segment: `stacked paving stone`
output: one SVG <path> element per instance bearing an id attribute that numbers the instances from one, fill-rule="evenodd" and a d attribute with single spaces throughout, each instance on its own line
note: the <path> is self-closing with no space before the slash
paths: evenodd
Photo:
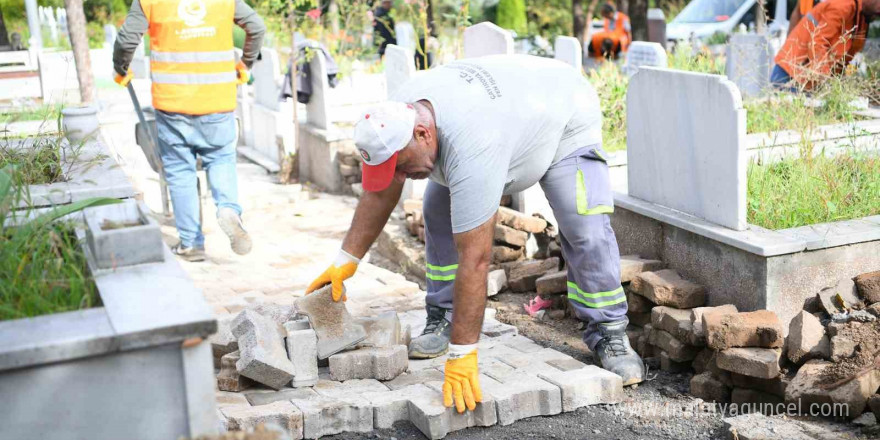
<path id="1" fill-rule="evenodd" d="M 545 258 L 554 252 L 559 253 L 559 244 L 553 238 L 555 231 L 549 223 L 538 215 L 530 216 L 504 206 L 500 206 L 497 216 L 497 222 L 495 226 L 492 263 L 497 264 L 523 260 L 526 256 L 526 248 L 531 240 L 535 240 L 533 246 L 537 249 L 536 258 Z M 406 217 L 407 228 L 410 234 L 417 237 L 421 242 L 425 242 L 423 213 L 421 200 L 409 199 L 404 201 L 404 210 Z"/>
<path id="2" fill-rule="evenodd" d="M 362 180 L 362 174 L 360 166 L 360 159 L 356 153 L 338 152 L 337 155 L 337 161 L 340 174 L 341 175 L 346 186 L 350 187 L 353 185 L 360 184 Z"/>
<path id="3" fill-rule="evenodd" d="M 366 323 L 367 318 L 356 318 L 356 322 L 367 328 L 368 337 L 358 344 L 358 348 L 330 356 L 329 367 L 318 367 L 318 379 L 312 387 L 296 387 L 289 384 L 276 390 L 257 384 L 240 392 L 218 392 L 219 419 L 223 429 L 248 430 L 263 422 L 283 427 L 293 439 L 313 438 L 345 432 L 364 432 L 391 427 L 396 422 L 409 421 L 430 439 L 439 439 L 454 431 L 475 426 L 506 425 L 523 418 L 556 414 L 595 404 L 618 403 L 623 399 L 622 382 L 618 376 L 591 365 L 586 365 L 563 353 L 542 347 L 519 335 L 515 327 L 494 320 L 494 310 L 487 310 L 479 346 L 481 381 L 483 400 L 475 410 L 460 414 L 442 404 L 443 367 L 447 357 L 409 362 L 405 372 L 391 379 L 349 378 L 350 372 L 375 371 L 375 364 L 365 356 L 352 354 L 376 351 L 376 344 L 391 341 L 402 332 L 420 332 L 425 320 L 424 309 L 395 315 L 385 314 L 376 318 L 377 322 Z M 346 359 L 353 361 L 341 370 L 333 364 Z M 288 326 L 297 329 L 302 323 Z"/>

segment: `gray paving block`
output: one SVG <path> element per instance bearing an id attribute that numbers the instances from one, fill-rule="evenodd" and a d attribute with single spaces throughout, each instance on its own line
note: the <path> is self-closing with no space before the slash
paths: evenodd
<path id="1" fill-rule="evenodd" d="M 239 351 L 226 354 L 222 357 L 220 363 L 220 370 L 217 376 L 217 386 L 220 391 L 240 392 L 254 385 L 254 381 L 241 375 L 236 368 L 236 364 L 240 358 Z"/>
<path id="2" fill-rule="evenodd" d="M 373 407 L 374 429 L 384 429 L 391 428 L 394 423 L 401 421 L 409 421 L 409 401 L 413 398 L 433 391 L 422 384 L 415 384 L 389 391 L 370 392 L 362 394 L 362 397 L 369 401 Z"/>
<path id="3" fill-rule="evenodd" d="M 365 347 L 388 347 L 403 344 L 401 333 L 401 325 L 397 313 L 393 311 L 389 311 L 374 317 L 360 317 L 355 319 L 355 322 L 363 327 L 368 336 L 358 345 Z"/>
<path id="4" fill-rule="evenodd" d="M 547 364 L 561 371 L 568 371 L 581 369 L 587 366 L 587 365 L 575 359 L 553 359 L 548 361 L 547 360 Z"/>
<path id="5" fill-rule="evenodd" d="M 277 324 L 254 310 L 248 309 L 241 312 L 232 323 L 232 332 L 238 339 L 241 357 L 236 364 L 236 368 L 242 375 L 276 389 L 280 389 L 292 380 L 294 373 L 294 368 L 287 356 L 281 324 Z"/>
<path id="6" fill-rule="evenodd" d="M 535 374 L 553 369 L 545 363 L 552 360 L 575 360 L 572 357 L 558 351 L 548 348 L 544 348 L 540 350 L 530 353 L 521 353 L 509 355 L 498 355 L 497 359 L 523 372 L 534 373 Z"/>
<path id="7" fill-rule="evenodd" d="M 295 405 L 288 401 L 281 401 L 265 405 L 257 406 L 230 406 L 221 408 L 220 411 L 225 418 L 227 429 L 231 431 L 245 431 L 252 430 L 261 424 L 265 425 L 272 424 L 278 425 L 293 439 L 303 439 L 304 420 L 303 413 Z"/>
<path id="8" fill-rule="evenodd" d="M 438 390 L 436 383 L 429 385 L 430 391 L 422 395 L 416 396 L 409 400 L 409 420 L 415 426 L 427 437 L 432 440 L 444 438 L 448 433 L 474 426 L 491 426 L 497 424 L 497 417 L 494 400 L 490 396 L 484 395 L 482 403 L 478 403 L 474 411 L 469 411 L 459 414 L 454 407 L 446 408 L 443 404 L 442 392 Z"/>
<path id="9" fill-rule="evenodd" d="M 342 381 L 353 379 L 365 379 L 392 380 L 407 370 L 408 362 L 408 350 L 403 344 L 391 347 L 370 347 L 338 353 L 329 358 L 330 373 L 333 380 Z"/>
<path id="10" fill-rule="evenodd" d="M 489 394 L 495 402 L 498 423 L 502 425 L 508 425 L 518 420 L 529 417 L 559 414 L 562 410 L 561 392 L 559 387 L 529 374 L 516 372 L 498 377 L 493 377 L 490 372 L 481 376 L 480 382 L 484 397 Z"/>
<path id="11" fill-rule="evenodd" d="M 523 336 L 517 336 L 517 337 L 505 342 L 505 346 L 506 345 L 524 353 L 531 353 L 539 351 L 544 348 L 533 341 Z"/>
<path id="12" fill-rule="evenodd" d="M 303 420 L 303 437 L 309 439 L 346 432 L 369 432 L 373 430 L 373 407 L 365 398 L 353 394 L 345 398 L 330 397 L 318 394 L 304 399 L 296 399 L 289 401 L 302 412 Z"/>
<path id="13" fill-rule="evenodd" d="M 218 408 L 222 407 L 231 406 L 250 406 L 250 404 L 246 397 L 243 393 L 234 392 L 217 391 L 215 394 L 215 399 Z"/>
<path id="14" fill-rule="evenodd" d="M 343 301 L 332 301 L 332 289 L 329 285 L 297 300 L 295 306 L 298 312 L 308 316 L 311 326 L 317 332 L 318 346 L 318 359 L 327 359 L 332 355 L 353 346 L 366 339 L 367 335 L 363 327 L 355 323 L 348 311 Z"/>
<path id="15" fill-rule="evenodd" d="M 404 373 L 390 381 L 384 382 L 382 383 L 392 390 L 402 389 L 413 385 L 425 383 L 431 381 L 444 381 L 444 375 L 442 371 L 438 369 L 432 368 Z"/>
<path id="16" fill-rule="evenodd" d="M 355 379 L 342 382 L 327 380 L 320 380 L 312 389 L 319 394 L 331 397 L 338 397 L 340 398 L 352 395 L 381 391 L 387 391 L 390 389 L 378 380 L 370 379 Z"/>
<path id="17" fill-rule="evenodd" d="M 220 357 L 238 350 L 238 345 L 237 338 L 232 334 L 231 327 L 233 316 L 226 316 L 217 319 L 217 332 L 208 337 L 208 341 L 211 345 L 212 349 L 212 354 L 215 361 L 215 368 L 219 368 Z"/>
<path id="18" fill-rule="evenodd" d="M 278 391 L 270 390 L 255 390 L 242 394 L 251 405 L 256 406 L 264 405 L 279 401 L 287 401 L 297 399 L 306 399 L 318 394 L 310 388 L 286 388 Z"/>
<path id="19" fill-rule="evenodd" d="M 490 337 L 500 337 L 504 336 L 511 337 L 518 335 L 518 329 L 514 326 L 502 323 L 493 319 L 485 319 L 482 328 L 481 333 Z"/>
<path id="20" fill-rule="evenodd" d="M 544 373 L 539 373 L 538 377 L 560 388 L 562 392 L 562 409 L 567 412 L 584 406 L 605 403 L 620 403 L 624 397 L 621 377 L 608 371 L 593 365 L 589 365 L 584 368 L 577 370 L 553 372 L 549 370 Z"/>
<path id="21" fill-rule="evenodd" d="M 288 356 L 294 368 L 294 376 L 292 382 L 293 387 L 300 387 L 313 386 L 317 383 L 318 377 L 317 342 L 316 332 L 311 329 L 296 330 L 288 331 L 286 341 Z"/>

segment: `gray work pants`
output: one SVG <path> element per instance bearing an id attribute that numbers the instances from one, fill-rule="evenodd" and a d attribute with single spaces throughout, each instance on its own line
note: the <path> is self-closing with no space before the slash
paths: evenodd
<path id="1" fill-rule="evenodd" d="M 619 321 L 625 318 L 627 308 L 626 297 L 620 283 L 620 260 L 616 237 L 610 225 L 609 215 L 614 209 L 607 164 L 604 159 L 607 155 L 596 145 L 580 149 L 550 167 L 540 182 L 558 223 L 562 252 L 567 264 L 568 298 L 578 318 L 587 324 L 583 338 L 591 351 L 600 339 L 598 324 Z M 453 307 L 453 285 L 458 266 L 458 257 L 452 234 L 449 188 L 429 181 L 424 197 L 423 210 L 425 224 L 427 275 L 427 304 L 448 309 Z"/>

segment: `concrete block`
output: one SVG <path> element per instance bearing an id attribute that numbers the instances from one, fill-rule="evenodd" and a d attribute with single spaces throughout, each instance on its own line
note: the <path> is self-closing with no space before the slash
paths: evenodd
<path id="1" fill-rule="evenodd" d="M 307 318 L 302 318 L 284 323 L 283 326 L 284 330 L 289 333 L 293 331 L 310 329 L 311 327 L 309 322 Z"/>
<path id="2" fill-rule="evenodd" d="M 535 234 L 542 233 L 547 228 L 548 224 L 546 220 L 519 212 L 509 208 L 501 207 L 497 214 L 497 221 L 503 225 L 507 226 L 516 230 L 523 231 Z"/>
<path id="3" fill-rule="evenodd" d="M 249 406 L 250 404 L 248 400 L 244 394 L 236 392 L 217 391 L 215 394 L 215 400 L 218 408 L 222 407 L 231 406 Z"/>
<path id="4" fill-rule="evenodd" d="M 575 359 L 552 359 L 545 362 L 549 365 L 561 371 L 569 371 L 581 369 L 586 367 L 587 365 Z"/>
<path id="5" fill-rule="evenodd" d="M 369 401 L 358 395 L 351 395 L 343 399 L 317 394 L 304 399 L 297 399 L 289 401 L 302 412 L 303 422 L 303 437 L 309 439 L 346 432 L 369 432 L 373 430 L 373 408 Z"/>
<path id="6" fill-rule="evenodd" d="M 298 330 L 288 331 L 286 340 L 288 356 L 293 366 L 293 374 L 292 385 L 295 387 L 308 387 L 313 386 L 317 383 L 318 377 L 317 346 L 317 339 L 316 332 L 311 329 Z"/>
<path id="7" fill-rule="evenodd" d="M 234 317 L 230 316 L 226 316 L 217 319 L 217 332 L 208 337 L 208 341 L 211 345 L 215 368 L 220 368 L 220 359 L 225 355 L 233 352 L 238 351 L 238 345 L 237 338 L 232 334 L 231 327 L 231 323 Z"/>
<path id="8" fill-rule="evenodd" d="M 227 354 L 221 357 L 220 366 L 220 370 L 217 376 L 217 381 L 218 389 L 222 391 L 240 392 L 254 385 L 255 382 L 248 378 L 241 375 L 236 368 L 236 364 L 240 358 L 239 351 Z"/>
<path id="9" fill-rule="evenodd" d="M 706 341 L 705 330 L 703 326 L 703 315 L 710 313 L 719 313 L 723 314 L 739 312 L 735 305 L 729 304 L 714 307 L 697 307 L 689 310 L 691 311 L 690 319 L 692 324 L 693 336 L 693 345 L 705 345 Z"/>
<path id="10" fill-rule="evenodd" d="M 627 299 L 628 313 L 650 313 L 651 311 L 656 305 L 644 297 L 638 294 L 631 292 L 627 288 L 626 295 Z"/>
<path id="11" fill-rule="evenodd" d="M 337 302 L 332 300 L 332 289 L 329 285 L 297 300 L 295 304 L 296 310 L 308 317 L 312 327 L 317 332 L 318 346 L 318 359 L 327 359 L 332 355 L 353 346 L 367 338 L 367 334 L 363 327 L 355 323 L 342 300 Z"/>
<path id="12" fill-rule="evenodd" d="M 634 293 L 638 293 L 657 305 L 673 307 L 683 309 L 698 307 L 704 305 L 706 300 L 706 288 L 682 278 L 673 270 L 665 269 L 657 272 L 645 272 L 640 274 L 633 279 L 630 286 Z"/>
<path id="13" fill-rule="evenodd" d="M 774 312 L 766 310 L 731 314 L 724 314 L 712 313 L 703 315 L 703 325 L 706 333 L 707 345 L 714 350 L 723 350 L 733 347 L 747 347 L 780 348 L 784 345 L 784 329 L 778 317 Z"/>
<path id="14" fill-rule="evenodd" d="M 821 290 L 817 295 L 824 310 L 830 315 L 845 312 L 848 308 L 861 303 L 858 295 L 856 286 L 853 280 L 849 279 L 843 279 L 833 286 Z"/>
<path id="15" fill-rule="evenodd" d="M 624 398 L 621 377 L 615 374 L 594 365 L 589 365 L 584 368 L 574 370 L 557 372 L 546 370 L 542 373 L 538 373 L 538 377 L 560 388 L 562 393 L 562 410 L 568 412 L 587 405 L 620 403 Z"/>
<path id="16" fill-rule="evenodd" d="M 402 344 L 400 321 L 396 312 L 392 311 L 388 311 L 380 314 L 374 317 L 360 317 L 355 319 L 355 322 L 363 327 L 366 332 L 367 336 L 359 345 L 366 347 L 390 347 Z"/>
<path id="17" fill-rule="evenodd" d="M 405 372 L 408 366 L 408 351 L 406 346 L 397 345 L 392 347 L 370 347 L 338 353 L 329 357 L 329 363 L 331 376 L 334 380 L 343 381 L 354 379 L 368 379 L 391 380 Z"/>
<path id="18" fill-rule="evenodd" d="M 735 373 L 730 373 L 730 377 L 732 381 L 732 387 L 745 388 L 757 390 L 774 395 L 779 397 L 784 398 L 786 389 L 791 382 L 793 378 L 783 375 L 770 379 L 765 379 L 742 375 Z"/>
<path id="19" fill-rule="evenodd" d="M 540 295 L 548 294 L 546 295 L 564 293 L 568 291 L 567 282 L 567 271 L 559 271 L 557 272 L 549 273 L 540 277 L 535 281 L 537 293 Z"/>
<path id="20" fill-rule="evenodd" d="M 149 216 L 150 211 L 142 202 L 127 200 L 122 203 L 88 208 L 82 212 L 87 226 L 86 237 L 93 257 L 98 268 L 105 269 L 164 261 L 164 245 L 158 223 Z"/>
<path id="21" fill-rule="evenodd" d="M 445 437 L 448 433 L 475 426 L 491 426 L 497 424 L 497 416 L 494 399 L 484 393 L 483 402 L 478 403 L 474 411 L 467 411 L 458 414 L 454 407 L 447 408 L 443 404 L 442 392 L 434 386 L 430 386 L 430 392 L 415 396 L 409 401 L 409 420 L 415 426 L 428 438 L 433 440 Z"/>
<path id="22" fill-rule="evenodd" d="M 394 379 L 383 383 L 387 387 L 392 390 L 397 390 L 409 387 L 413 385 L 421 384 L 433 381 L 443 381 L 444 379 L 443 371 L 432 368 L 423 370 L 407 372 L 400 375 Z"/>
<path id="23" fill-rule="evenodd" d="M 233 322 L 233 334 L 237 337 L 240 350 L 240 358 L 236 364 L 236 368 L 242 375 L 276 389 L 279 389 L 290 382 L 294 375 L 294 367 L 288 358 L 284 343 L 284 336 L 281 325 L 273 322 L 251 309 L 246 309 L 240 313 Z"/>
<path id="24" fill-rule="evenodd" d="M 252 390 L 242 394 L 252 406 L 266 405 L 274 402 L 295 400 L 296 399 L 307 399 L 318 394 L 310 388 L 286 388 L 278 391 L 260 390 Z"/>
<path id="25" fill-rule="evenodd" d="M 620 260 L 621 282 L 626 283 L 630 282 L 638 275 L 643 272 L 652 272 L 661 270 L 666 268 L 665 263 L 659 260 L 643 259 L 636 255 L 628 255 L 626 256 L 621 256 Z"/>
<path id="26" fill-rule="evenodd" d="M 692 361 L 697 355 L 701 351 L 701 347 L 692 346 L 677 339 L 671 334 L 663 330 L 656 329 L 652 329 L 649 338 L 649 342 L 661 350 L 666 352 L 669 358 L 678 362 Z"/>
<path id="27" fill-rule="evenodd" d="M 281 328 L 288 322 L 300 319 L 297 315 L 295 308 L 290 305 L 285 305 L 265 302 L 246 306 L 246 309 L 252 311 L 269 319 Z M 235 323 L 231 326 L 235 329 Z"/>
<path id="28" fill-rule="evenodd" d="M 226 419 L 228 430 L 233 431 L 252 431 L 259 425 L 277 424 L 293 439 L 303 439 L 303 413 L 289 401 L 280 401 L 269 404 L 258 406 L 232 406 L 221 408 L 220 411 Z"/>
<path id="29" fill-rule="evenodd" d="M 776 377 L 780 374 L 780 367 L 781 349 L 761 348 L 729 348 L 718 353 L 716 360 L 718 367 L 724 370 L 748 376 L 769 379 Z"/>
<path id="30" fill-rule="evenodd" d="M 523 336 L 519 336 L 505 342 L 505 345 L 523 353 L 531 353 L 539 351 L 545 348 L 534 342 L 534 341 Z"/>
<path id="31" fill-rule="evenodd" d="M 864 300 L 866 304 L 872 304 L 880 302 L 880 271 L 874 271 L 856 276 L 853 280 L 856 286 L 858 295 Z"/>
<path id="32" fill-rule="evenodd" d="M 491 297 L 499 293 L 507 288 L 507 277 L 505 271 L 502 269 L 497 269 L 499 270 L 490 271 L 488 275 L 487 286 L 487 296 Z"/>
<path id="33" fill-rule="evenodd" d="M 389 388 L 377 380 L 371 379 L 358 379 L 342 382 L 327 380 L 320 380 L 312 389 L 322 395 L 329 397 L 344 398 L 351 395 L 363 394 L 368 392 L 387 391 Z"/>
<path id="34" fill-rule="evenodd" d="M 831 353 L 830 341 L 827 335 L 825 335 L 825 330 L 818 318 L 809 313 L 802 311 L 791 320 L 789 327 L 789 333 L 786 342 L 786 350 L 788 359 L 795 364 L 800 364 L 810 359 L 817 358 L 829 358 Z"/>
<path id="35" fill-rule="evenodd" d="M 362 397 L 368 401 L 373 407 L 373 423 L 374 429 L 390 429 L 394 423 L 401 421 L 409 421 L 409 402 L 412 398 L 434 392 L 424 384 L 413 384 L 395 390 L 364 393 Z"/>
<path id="36" fill-rule="evenodd" d="M 548 272 L 553 272 L 557 271 L 559 263 L 558 258 L 553 257 L 545 260 L 538 260 L 521 262 L 511 268 L 508 277 L 508 281 L 511 291 L 516 292 L 528 292 L 536 290 L 536 280 Z"/>
<path id="37" fill-rule="evenodd" d="M 552 360 L 575 360 L 570 356 L 549 348 L 543 348 L 541 350 L 529 353 L 518 353 L 502 354 L 495 356 L 499 361 L 522 372 L 537 374 L 551 369 L 546 363 Z"/>
<path id="38" fill-rule="evenodd" d="M 523 231 L 511 228 L 502 224 L 495 224 L 494 239 L 496 243 L 503 243 L 511 247 L 518 248 L 524 247 L 529 236 L 528 232 Z"/>
<path id="39" fill-rule="evenodd" d="M 694 339 L 692 325 L 690 318 L 691 312 L 687 309 L 679 309 L 663 306 L 658 306 L 651 309 L 652 318 L 651 322 L 653 328 L 666 331 L 673 335 L 678 340 L 688 343 Z"/>
<path id="40" fill-rule="evenodd" d="M 529 374 L 521 373 L 515 373 L 501 377 L 494 377 L 490 374 L 481 376 L 480 383 L 484 395 L 490 395 L 495 402 L 498 424 L 507 425 L 524 418 L 557 414 L 562 411 L 561 400 L 561 392 L 559 387 Z"/>
<path id="41" fill-rule="evenodd" d="M 482 326 L 481 333 L 486 336 L 495 338 L 502 337 L 512 337 L 518 335 L 518 329 L 514 326 L 502 323 L 494 319 L 485 319 Z"/>
<path id="42" fill-rule="evenodd" d="M 709 402 L 725 403 L 730 401 L 730 395 L 731 391 L 729 387 L 715 377 L 709 372 L 705 372 L 692 377 L 690 383 L 690 394 L 703 400 Z"/>

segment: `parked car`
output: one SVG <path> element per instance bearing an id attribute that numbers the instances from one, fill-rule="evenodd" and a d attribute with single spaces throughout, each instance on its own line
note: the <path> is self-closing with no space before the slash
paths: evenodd
<path id="1" fill-rule="evenodd" d="M 693 37 L 698 40 L 703 41 L 712 36 L 718 34 L 729 36 L 742 26 L 751 30 L 755 24 L 758 4 L 756 0 L 692 0 L 667 26 L 666 33 L 668 41 L 672 44 L 681 40 L 689 40 Z M 767 12 L 768 30 L 770 35 L 776 35 L 787 32 L 789 15 L 794 2 L 790 7 L 786 1 L 766 0 L 765 5 Z"/>

